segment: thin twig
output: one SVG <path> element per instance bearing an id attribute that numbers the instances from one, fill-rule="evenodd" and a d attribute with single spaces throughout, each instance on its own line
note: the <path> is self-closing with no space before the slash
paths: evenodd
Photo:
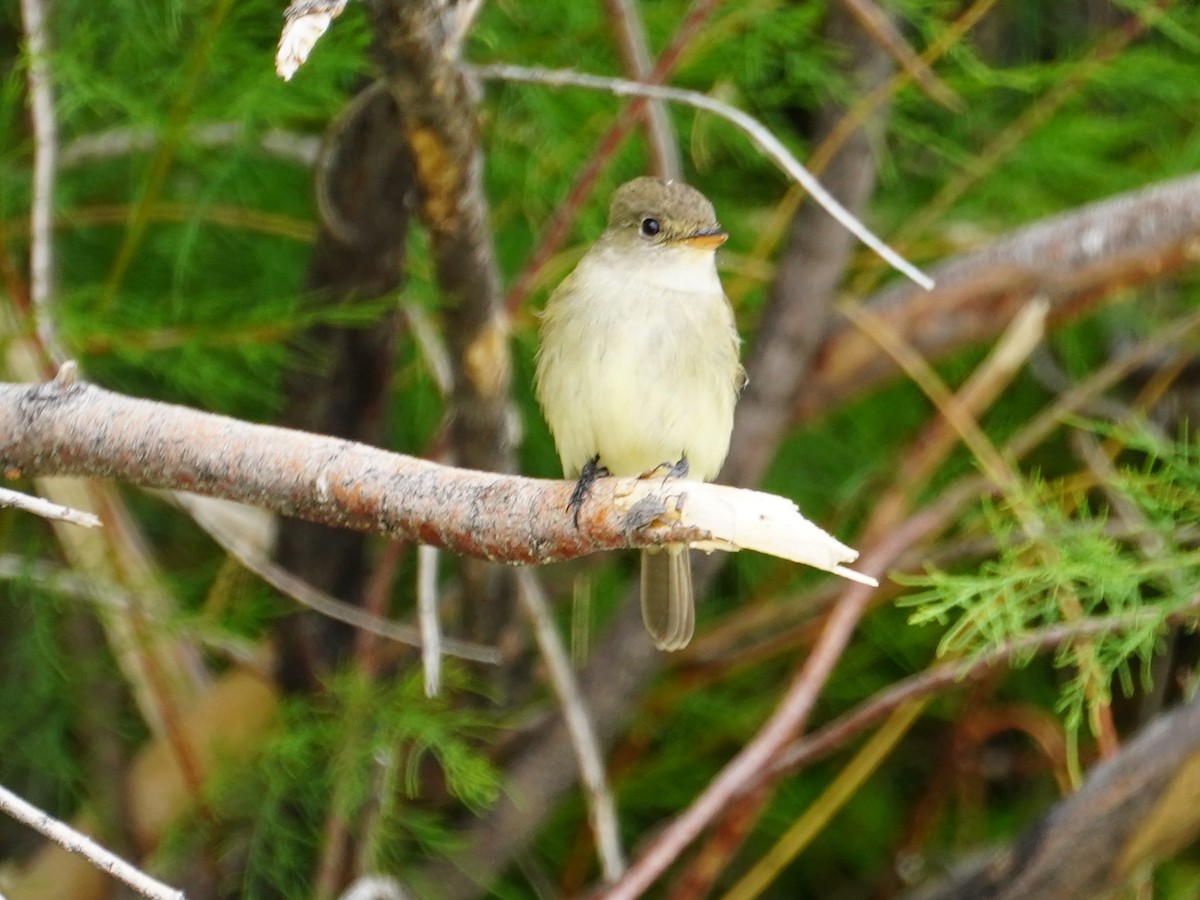
<path id="1" fill-rule="evenodd" d="M 92 514 L 51 502 L 44 499 L 4 488 L 0 488 L 0 507 L 9 507 L 19 509 L 49 519 L 63 521 L 86 527 L 100 527 L 102 523 L 100 518 Z"/>
<path id="2" fill-rule="evenodd" d="M 437 696 L 440 691 L 441 671 L 440 662 L 443 642 L 438 619 L 438 598 L 437 565 L 440 551 L 435 547 L 422 544 L 417 547 L 417 575 L 416 584 L 418 620 L 421 642 L 421 656 L 424 675 L 424 689 L 427 697 Z"/>
<path id="3" fill-rule="evenodd" d="M 614 800 L 608 786 L 601 751 L 579 687 L 540 584 L 529 569 L 520 569 L 518 575 L 519 595 L 528 616 L 550 679 L 562 709 L 562 713 L 579 766 L 581 781 L 587 794 L 590 820 L 596 837 L 598 854 L 605 882 L 614 882 L 624 873 L 625 867 Z"/>
<path id="4" fill-rule="evenodd" d="M 269 156 L 306 166 L 312 166 L 318 158 L 321 140 L 319 136 L 276 128 L 255 132 L 243 122 L 213 122 L 187 129 L 185 139 L 196 146 L 210 148 L 238 147 L 249 137 L 256 137 L 258 149 Z M 58 158 L 59 171 L 97 161 L 148 152 L 154 149 L 162 138 L 160 131 L 153 127 L 114 127 L 82 135 L 64 144 Z"/>
<path id="5" fill-rule="evenodd" d="M 341 601 L 314 587 L 266 558 L 242 538 L 218 526 L 211 518 L 199 512 L 193 498 L 186 493 L 176 492 L 171 496 L 214 541 L 249 570 L 278 591 L 325 616 L 390 639 L 413 646 L 422 647 L 422 637 L 419 629 L 375 616 L 359 608 Z M 443 642 L 442 651 L 449 655 L 490 664 L 499 663 L 498 651 L 472 643 L 448 639 Z"/>
<path id="6" fill-rule="evenodd" d="M 631 79 L 641 82 L 647 81 L 653 65 L 637 0 L 605 0 L 605 5 L 616 34 L 626 73 Z M 668 179 L 681 178 L 682 168 L 678 144 L 666 105 L 660 101 L 648 103 L 643 123 L 655 174 Z"/>
<path id="7" fill-rule="evenodd" d="M 783 171 L 803 187 L 827 212 L 890 265 L 927 291 L 934 287 L 933 281 L 889 247 L 829 194 L 773 133 L 752 116 L 737 108 L 699 92 L 565 70 L 553 70 L 512 65 L 473 66 L 473 70 L 481 79 L 525 82 L 555 87 L 572 86 L 608 91 L 619 96 L 638 96 L 677 102 L 710 112 L 728 121 L 746 134 L 759 149 Z"/>
<path id="8" fill-rule="evenodd" d="M 867 307 L 846 303 L 840 310 L 850 321 L 872 339 L 913 381 L 936 407 L 974 456 L 987 477 L 1012 500 L 1017 511 L 1022 508 L 1019 495 L 1020 477 L 1013 466 L 1003 458 L 966 405 L 945 384 L 927 360 L 888 323 Z"/>
<path id="9" fill-rule="evenodd" d="M 577 175 L 573 184 L 546 224 L 533 251 L 519 274 L 513 280 L 505 297 L 505 310 L 512 317 L 527 295 L 536 277 L 564 240 L 570 226 L 603 168 L 638 121 L 648 101 L 645 97 L 635 98 L 619 112 L 587 162 Z M 673 71 L 686 49 L 722 0 L 694 0 L 681 23 L 644 82 L 653 84 L 665 81 Z"/>
<path id="10" fill-rule="evenodd" d="M 1055 430 L 1062 425 L 1064 418 L 1077 412 L 1097 397 L 1167 348 L 1177 345 L 1200 329 L 1200 310 L 1194 310 L 1168 322 L 1153 334 L 1116 358 L 1064 393 L 1034 417 L 1003 449 L 1004 453 L 1015 458 L 1023 457 L 1043 442 Z"/>
<path id="11" fill-rule="evenodd" d="M 956 404 L 965 416 L 976 422 L 1007 386 L 1044 337 L 1048 304 L 1039 297 L 1019 310 L 987 357 L 955 393 Z M 863 533 L 865 545 L 873 542 L 870 536 L 883 534 L 906 515 L 912 503 L 916 485 L 925 484 L 938 467 L 942 465 L 955 444 L 956 430 L 944 414 L 938 413 L 909 444 L 896 467 L 898 477 L 874 504 L 868 524 Z"/>
<path id="12" fill-rule="evenodd" d="M 112 611 L 125 612 L 138 606 L 139 598 L 117 584 L 104 583 L 93 577 L 60 565 L 10 554 L 0 554 L 0 581 L 28 581 L 40 589 L 68 599 L 88 602 Z M 264 648 L 248 639 L 199 623 L 191 631 L 194 638 L 210 649 L 249 669 L 264 668 Z M 165 619 L 150 620 L 158 623 Z"/>
<path id="13" fill-rule="evenodd" d="M 1036 536 L 1039 541 L 1036 553 L 1043 559 L 1053 559 L 1057 552 L 1055 546 L 1045 537 L 1047 530 L 1040 513 L 1024 492 L 1020 475 L 1015 466 L 1001 455 L 970 413 L 948 389 L 929 363 L 898 333 L 864 307 L 846 306 L 843 311 L 906 371 L 958 433 L 987 476 L 1003 494 L 1015 517 L 1028 533 Z M 1078 667 L 1085 680 L 1085 691 L 1090 704 L 1093 730 L 1098 737 L 1103 755 L 1108 756 L 1116 752 L 1116 739 L 1105 689 L 1103 672 L 1098 666 L 1093 647 L 1082 641 L 1075 649 Z M 1083 616 L 1082 606 L 1072 590 L 1060 591 L 1057 599 L 1064 618 L 1071 620 Z M 1072 756 L 1072 772 L 1079 770 Z"/>
<path id="14" fill-rule="evenodd" d="M 906 69 L 901 69 L 885 82 L 864 93 L 815 147 L 807 161 L 809 170 L 819 177 L 827 165 L 850 139 L 877 110 L 909 83 L 913 73 Z M 777 204 L 762 228 L 749 255 L 750 260 L 758 262 L 767 260 L 773 253 L 805 196 L 803 189 L 794 184 Z M 920 59 L 925 66 L 935 62 L 975 25 L 998 0 L 976 0 L 922 52 Z M 735 304 L 748 290 L 749 276 L 742 275 L 726 283 L 727 293 Z"/>
<path id="15" fill-rule="evenodd" d="M 841 0 L 842 4 L 854 17 L 865 32 L 878 43 L 929 97 L 952 111 L 961 112 L 965 109 L 965 103 L 957 94 L 935 75 L 925 60 L 911 48 L 895 23 L 873 0 Z"/>
<path id="16" fill-rule="evenodd" d="M 910 246 L 932 226 L 945 220 L 947 211 L 987 174 L 993 172 L 1001 162 L 1103 69 L 1103 65 L 1117 56 L 1173 4 L 1173 0 L 1160 0 L 1135 13 L 1096 44 L 1088 55 L 1068 69 L 1061 80 L 1039 97 L 1005 128 L 1001 131 L 953 177 L 947 180 L 928 203 L 905 221 L 900 240 Z M 850 287 L 853 293 L 866 294 L 878 280 L 875 266 L 869 265 Z"/>
<path id="17" fill-rule="evenodd" d="M 53 312 L 54 286 L 53 210 L 58 148 L 58 138 L 51 70 L 49 66 L 49 36 L 47 15 L 43 0 L 21 0 L 22 21 L 29 58 L 28 84 L 35 145 L 31 212 L 30 295 L 37 334 L 43 349 L 55 362 L 65 359 L 66 354 L 59 344 Z"/>
<path id="18" fill-rule="evenodd" d="M 1068 641 L 1137 628 L 1160 619 L 1174 623 L 1186 622 L 1200 612 L 1200 595 L 1165 616 L 1157 609 L 1143 609 L 1113 617 L 1083 619 L 1035 630 L 1021 637 L 1007 641 L 972 659 L 946 662 L 891 685 L 846 714 L 790 744 L 770 765 L 771 774 L 785 774 L 818 761 L 837 749 L 905 703 L 980 677 L 1001 664 L 1056 648 Z M 755 786 L 749 783 L 747 791 Z"/>
<path id="19" fill-rule="evenodd" d="M 281 33 L 275 61 L 277 74 L 285 81 L 289 81 L 298 69 L 307 59 L 316 43 L 329 27 L 333 19 L 340 15 L 348 0 L 293 0 L 284 13 L 285 25 Z"/>
<path id="20" fill-rule="evenodd" d="M 160 900 L 185 900 L 184 893 L 158 881 L 102 847 L 91 839 L 22 799 L 0 785 L 0 810 L 32 828 L 72 853 L 82 856 L 98 868 L 123 882 L 143 896 Z"/>
<path id="21" fill-rule="evenodd" d="M 633 900 L 642 895 L 678 856 L 750 783 L 763 784 L 762 772 L 805 723 L 822 688 L 842 654 L 870 600 L 872 590 L 856 583 L 845 590 L 827 619 L 822 632 L 775 712 L 750 743 L 734 758 L 685 811 L 669 824 L 612 890 L 602 895 L 607 900 Z M 935 506 L 920 512 L 863 557 L 862 570 L 881 577 L 901 552 L 945 526 L 943 511 Z"/>
<path id="22" fill-rule="evenodd" d="M 762 895 L 779 874 L 828 824 L 831 817 L 846 805 L 866 780 L 877 771 L 886 757 L 906 734 L 924 710 L 924 702 L 911 701 L 894 709 L 888 721 L 856 754 L 766 854 L 723 896 L 720 900 L 752 900 Z"/>

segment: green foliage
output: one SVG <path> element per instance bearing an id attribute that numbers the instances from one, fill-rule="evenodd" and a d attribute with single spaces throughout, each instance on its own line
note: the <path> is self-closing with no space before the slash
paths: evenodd
<path id="1" fill-rule="evenodd" d="M 460 671 L 448 667 L 441 698 L 426 698 L 419 672 L 373 684 L 350 672 L 336 681 L 322 698 L 292 698 L 282 705 L 277 729 L 252 767 L 227 772 L 212 801 L 227 816 L 226 827 L 241 822 L 248 826 L 244 877 L 235 894 L 244 898 L 309 895 L 326 819 L 343 823 L 361 844 L 370 871 L 400 873 L 408 864 L 447 852 L 455 846 L 450 818 L 432 802 L 430 783 L 442 783 L 444 791 L 471 810 L 479 812 L 495 801 L 500 786 L 496 771 L 481 749 L 495 727 L 486 716 L 447 700 L 468 687 Z"/>
<path id="2" fill-rule="evenodd" d="M 1083 635 L 1061 645 L 1055 660 L 1065 671 L 1059 702 L 1069 732 L 1076 733 L 1087 713 L 1109 703 L 1114 679 L 1127 696 L 1135 689 L 1133 671 L 1140 670 L 1143 686 L 1149 688 L 1151 659 L 1160 646 L 1166 618 L 1194 605 L 1200 586 L 1200 553 L 1184 545 L 1180 536 L 1200 523 L 1200 455 L 1190 441 L 1168 442 L 1145 433 L 1116 432 L 1097 425 L 1132 456 L 1093 502 L 1065 480 L 1032 483 L 1021 498 L 1021 517 L 1009 507 L 984 504 L 983 521 L 996 543 L 997 555 L 971 570 L 952 573 L 931 567 L 924 577 L 898 577 L 902 583 L 923 589 L 902 598 L 900 605 L 913 608 L 909 623 L 949 625 L 939 644 L 939 654 L 968 657 L 983 654 L 1006 642 L 1016 642 L 1041 628 L 1109 617 L 1115 623 L 1112 631 Z M 1123 531 L 1108 515 L 1113 506 L 1122 511 Z"/>
<path id="3" fill-rule="evenodd" d="M 55 0 L 52 63 L 64 160 L 56 183 L 57 325 L 87 378 L 110 388 L 266 422 L 278 416 L 284 374 L 297 367 L 320 371 L 324 361 L 304 333 L 313 324 L 360 326 L 406 302 L 437 318 L 440 302 L 422 237 L 408 235 L 408 282 L 394 295 L 317 309 L 303 293 L 317 219 L 309 164 L 270 149 L 274 129 L 295 146 L 318 138 L 373 72 L 366 3 L 350 3 L 291 83 L 279 82 L 271 64 L 284 4 L 277 1 Z M 920 262 L 937 261 L 1025 223 L 1200 167 L 1200 4 L 1056 4 L 1023 0 L 998 4 L 932 68 L 964 103 L 949 111 L 909 84 L 894 95 L 873 146 L 881 179 L 866 220 Z M 943 654 L 970 655 L 1078 617 L 1136 623 L 1089 635 L 1090 669 L 1080 670 L 1081 640 L 1058 653 L 1058 685 L 1043 664 L 1018 671 L 995 688 L 1001 699 L 1061 712 L 1072 730 L 1113 690 L 1137 691 L 1162 641 L 1162 622 L 1197 594 L 1197 553 L 1184 532 L 1197 526 L 1200 464 L 1194 445 L 1091 427 L 1123 448 L 1116 480 L 1083 488 L 1063 435 L 1036 449 L 1021 512 L 1033 510 L 1041 529 L 1023 532 L 1014 509 L 1000 502 L 969 508 L 951 524 L 964 543 L 989 535 L 987 556 L 949 557 L 913 582 L 901 606 L 926 628 L 909 627 L 893 606 L 872 611 L 841 661 L 810 723 L 817 726 L 924 666 L 939 641 Z M 392 872 L 453 848 L 461 818 L 489 808 L 500 790 L 492 744 L 549 709 L 548 693 L 531 681 L 516 688 L 512 705 L 478 702 L 476 677 L 452 669 L 442 699 L 427 700 L 408 660 L 371 682 L 346 672 L 320 697 L 287 701 L 274 736 L 251 768 L 230 767 L 212 800 L 218 835 L 204 821 L 179 828 L 180 867 L 210 838 L 237 873 L 230 895 L 308 897 L 329 817 L 345 820 L 365 859 Z M 627 848 L 685 805 L 758 729 L 805 657 L 821 598 L 817 575 L 741 553 L 699 612 L 701 639 L 726 627 L 738 637 L 668 661 L 612 759 Z M 0 584 L 0 783 L 67 815 L 93 793 L 82 686 L 122 678 L 105 652 L 82 659 L 63 636 L 78 608 L 29 578 Z M 824 39 L 829 2 L 724 2 L 683 55 L 671 83 L 715 94 L 756 114 L 802 157 L 813 147 L 815 112 L 832 98 L 854 103 L 859 93 L 840 70 L 846 51 Z M 786 435 L 764 487 L 795 499 L 807 515 L 852 543 L 882 494 L 897 487 L 922 504 L 974 469 L 970 455 L 956 451 L 921 485 L 897 485 L 897 464 L 934 411 L 914 385 L 901 380 L 850 401 Z M 506 281 L 522 270 L 554 210 L 624 103 L 603 93 L 490 83 L 483 87 L 479 129 L 497 256 Z M 964 709 L 954 693 L 937 702 L 910 739 L 777 886 L 784 896 L 835 885 L 846 896 L 869 896 L 905 835 Z M 744 280 L 736 310 L 751 352 L 775 256 L 754 257 L 787 183 L 742 134 L 708 115 L 671 107 L 688 178 L 710 195 L 729 234 L 724 275 Z M 284 605 L 255 587 L 175 511 L 131 495 L 127 498 L 170 591 L 187 611 L 161 627 L 260 642 Z M 622 73 L 603 3 L 488 1 L 469 37 L 466 58 Z M 514 317 L 514 410 L 524 424 L 521 470 L 548 477 L 560 469 L 530 389 L 537 307 L 602 227 L 609 191 L 647 165 L 636 128 L 602 172 L 563 246 Z M 0 264 L 6 296 L 24 278 L 32 151 L 16 3 L 0 7 Z M 1112 344 L 1145 335 L 1200 296 L 1196 277 L 1187 275 L 1054 334 L 1049 343 L 1067 377 L 1081 380 L 1109 358 Z M 406 332 L 397 342 L 386 442 L 395 450 L 427 452 L 445 410 L 418 343 Z M 921 852 L 933 859 L 971 848 L 963 834 L 1001 842 L 1031 817 L 1051 779 L 975 808 L 947 801 Z M 555 597 L 569 598 L 573 573 L 585 569 L 593 587 L 587 633 L 599 634 L 626 593 L 635 562 L 616 554 L 547 572 Z M 788 780 L 727 877 L 767 849 L 837 772 L 841 755 Z M 553 881 L 589 847 L 584 801 L 574 794 L 548 820 L 534 855 Z M 886 5 L 918 52 L 944 36 L 967 5 L 949 0 L 902 0 Z M 982 419 L 998 444 L 1045 404 L 1050 389 L 1022 375 Z M 58 560 L 44 524 L 0 512 L 3 552 L 34 561 Z M 652 51 L 663 50 L 691 2 L 641 2 Z M 1194 895 L 1193 863 L 1155 876 L 1169 897 Z M 981 347 L 938 366 L 948 384 L 961 385 L 985 352 Z M 859 247 L 847 281 L 869 292 L 880 271 Z M 1144 17 L 1144 33 L 1123 48 L 1105 50 L 1131 12 Z M 392 612 L 412 608 L 413 565 L 401 563 Z M 146 736 L 131 714 L 112 725 L 131 756 Z M 956 773 L 962 796 L 989 792 L 988 776 Z M 508 873 L 504 896 L 533 896 L 526 872 Z M 1116 496 L 1147 523 L 1133 535 L 1114 512 Z M 97 135 L 116 140 L 108 151 L 67 157 Z M 563 598 L 559 611 L 565 632 L 577 610 Z M 212 125 L 235 125 L 233 136 L 212 139 Z"/>

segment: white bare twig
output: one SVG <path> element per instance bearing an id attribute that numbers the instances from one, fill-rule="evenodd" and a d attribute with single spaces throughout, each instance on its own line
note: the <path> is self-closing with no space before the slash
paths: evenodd
<path id="1" fill-rule="evenodd" d="M 49 62 L 49 38 L 47 13 L 43 0 L 21 0 L 22 20 L 29 60 L 27 77 L 35 144 L 31 213 L 30 267 L 30 295 L 37 334 L 44 349 L 55 361 L 65 359 L 66 355 L 59 345 L 52 307 L 54 292 L 54 248 L 53 244 L 54 190 L 57 163 L 58 139 L 52 78 Z"/>
<path id="2" fill-rule="evenodd" d="M 819 182 L 761 122 L 743 111 L 699 92 L 565 70 L 557 70 L 502 64 L 471 67 L 478 77 L 487 80 L 500 80 L 540 84 L 552 87 L 574 86 L 607 91 L 620 96 L 641 96 L 680 103 L 710 112 L 732 123 L 747 135 L 763 153 L 799 184 L 837 221 L 894 268 L 928 291 L 934 286 L 933 281 L 875 235 L 823 188 Z"/>
<path id="3" fill-rule="evenodd" d="M 357 879 L 343 891 L 337 900 L 408 900 L 409 895 L 394 877 L 375 875 L 364 875 Z"/>
<path id="4" fill-rule="evenodd" d="M 333 19 L 340 15 L 348 0 L 294 0 L 284 12 L 285 21 L 276 56 L 276 72 L 287 82 L 307 59 L 315 44 L 329 27 Z"/>
<path id="5" fill-rule="evenodd" d="M 91 839 L 22 799 L 0 785 L 0 810 L 32 828 L 72 853 L 82 856 L 98 868 L 123 882 L 141 895 L 158 900 L 185 900 L 184 893 L 158 881 L 102 847 Z"/>
<path id="6" fill-rule="evenodd" d="M 420 544 L 417 550 L 417 593 L 418 623 L 421 639 L 422 663 L 425 681 L 424 688 L 427 697 L 434 697 L 440 692 L 440 664 L 442 639 L 438 618 L 438 600 L 437 567 L 439 552 L 436 547 Z"/>
<path id="7" fill-rule="evenodd" d="M 48 519 L 64 521 L 84 527 L 100 527 L 102 523 L 98 517 L 90 513 L 74 509 L 37 497 L 0 487 L 0 507 L 10 507 L 22 510 Z"/>
<path id="8" fill-rule="evenodd" d="M 847 568 L 859 554 L 802 516 L 794 503 L 785 497 L 736 487 L 680 479 L 667 482 L 670 492 L 665 498 L 661 493 L 664 483 L 657 479 L 625 478 L 620 481 L 614 496 L 615 509 L 633 516 L 640 510 L 707 531 L 710 539 L 692 542 L 693 547 L 706 552 L 752 550 L 811 566 L 872 587 L 879 586 L 875 578 Z M 657 505 L 665 500 L 666 513 Z"/>
<path id="9" fill-rule="evenodd" d="M 183 492 L 174 492 L 170 495 L 210 537 L 248 569 L 264 581 L 287 596 L 323 615 L 392 640 L 414 646 L 422 646 L 422 637 L 418 629 L 373 615 L 359 608 L 343 602 L 323 592 L 264 557 L 249 541 L 220 526 L 203 502 L 203 498 Z M 449 655 L 491 664 L 499 663 L 499 654 L 494 649 L 464 641 L 444 639 L 440 650 Z"/>
<path id="10" fill-rule="evenodd" d="M 58 156 L 59 171 L 95 161 L 155 150 L 163 138 L 160 129 L 145 127 L 117 127 L 82 135 L 64 144 Z M 257 135 L 259 149 L 270 156 L 311 167 L 317 159 L 321 141 L 319 136 L 280 129 L 268 129 Z M 184 130 L 184 138 L 187 142 L 204 147 L 225 147 L 239 144 L 247 137 L 248 127 L 242 122 L 213 122 Z"/>
<path id="11" fill-rule="evenodd" d="M 522 567 L 517 575 L 519 597 L 531 621 L 532 628 L 552 684 L 561 706 L 570 741 L 578 761 L 581 779 L 587 794 L 590 820 L 596 837 L 598 854 L 604 879 L 613 883 L 625 872 L 625 862 L 620 843 L 615 804 L 608 785 L 601 752 L 577 682 L 542 588 L 531 570 Z"/>
<path id="12" fill-rule="evenodd" d="M 402 308 L 419 351 L 440 396 L 444 401 L 452 389 L 453 369 L 450 353 L 443 340 L 442 336 L 429 313 L 416 303 L 404 302 Z"/>

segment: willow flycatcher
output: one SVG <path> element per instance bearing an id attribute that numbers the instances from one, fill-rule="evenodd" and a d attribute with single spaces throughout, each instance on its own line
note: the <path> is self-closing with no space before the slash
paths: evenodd
<path id="1" fill-rule="evenodd" d="M 698 191 L 683 183 L 642 176 L 619 187 L 613 198 L 605 231 L 549 299 L 542 317 L 536 369 L 536 394 L 554 438 L 566 477 L 580 478 L 572 501 L 576 514 L 592 481 L 603 474 L 630 476 L 649 474 L 667 464 L 673 473 L 711 480 L 716 476 L 728 452 L 736 400 L 745 380 L 734 317 L 716 272 L 715 251 L 728 237 L 718 223 L 711 203 Z M 688 644 L 694 632 L 693 590 L 687 544 L 643 550 L 641 568 L 642 615 L 647 628 L 659 649 L 676 650 Z"/>

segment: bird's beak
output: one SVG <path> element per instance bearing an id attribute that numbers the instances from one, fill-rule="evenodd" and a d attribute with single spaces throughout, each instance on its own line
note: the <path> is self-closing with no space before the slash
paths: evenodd
<path id="1" fill-rule="evenodd" d="M 719 228 L 697 232 L 682 238 L 682 243 L 691 248 L 698 249 L 715 249 L 727 240 L 728 234 Z"/>

